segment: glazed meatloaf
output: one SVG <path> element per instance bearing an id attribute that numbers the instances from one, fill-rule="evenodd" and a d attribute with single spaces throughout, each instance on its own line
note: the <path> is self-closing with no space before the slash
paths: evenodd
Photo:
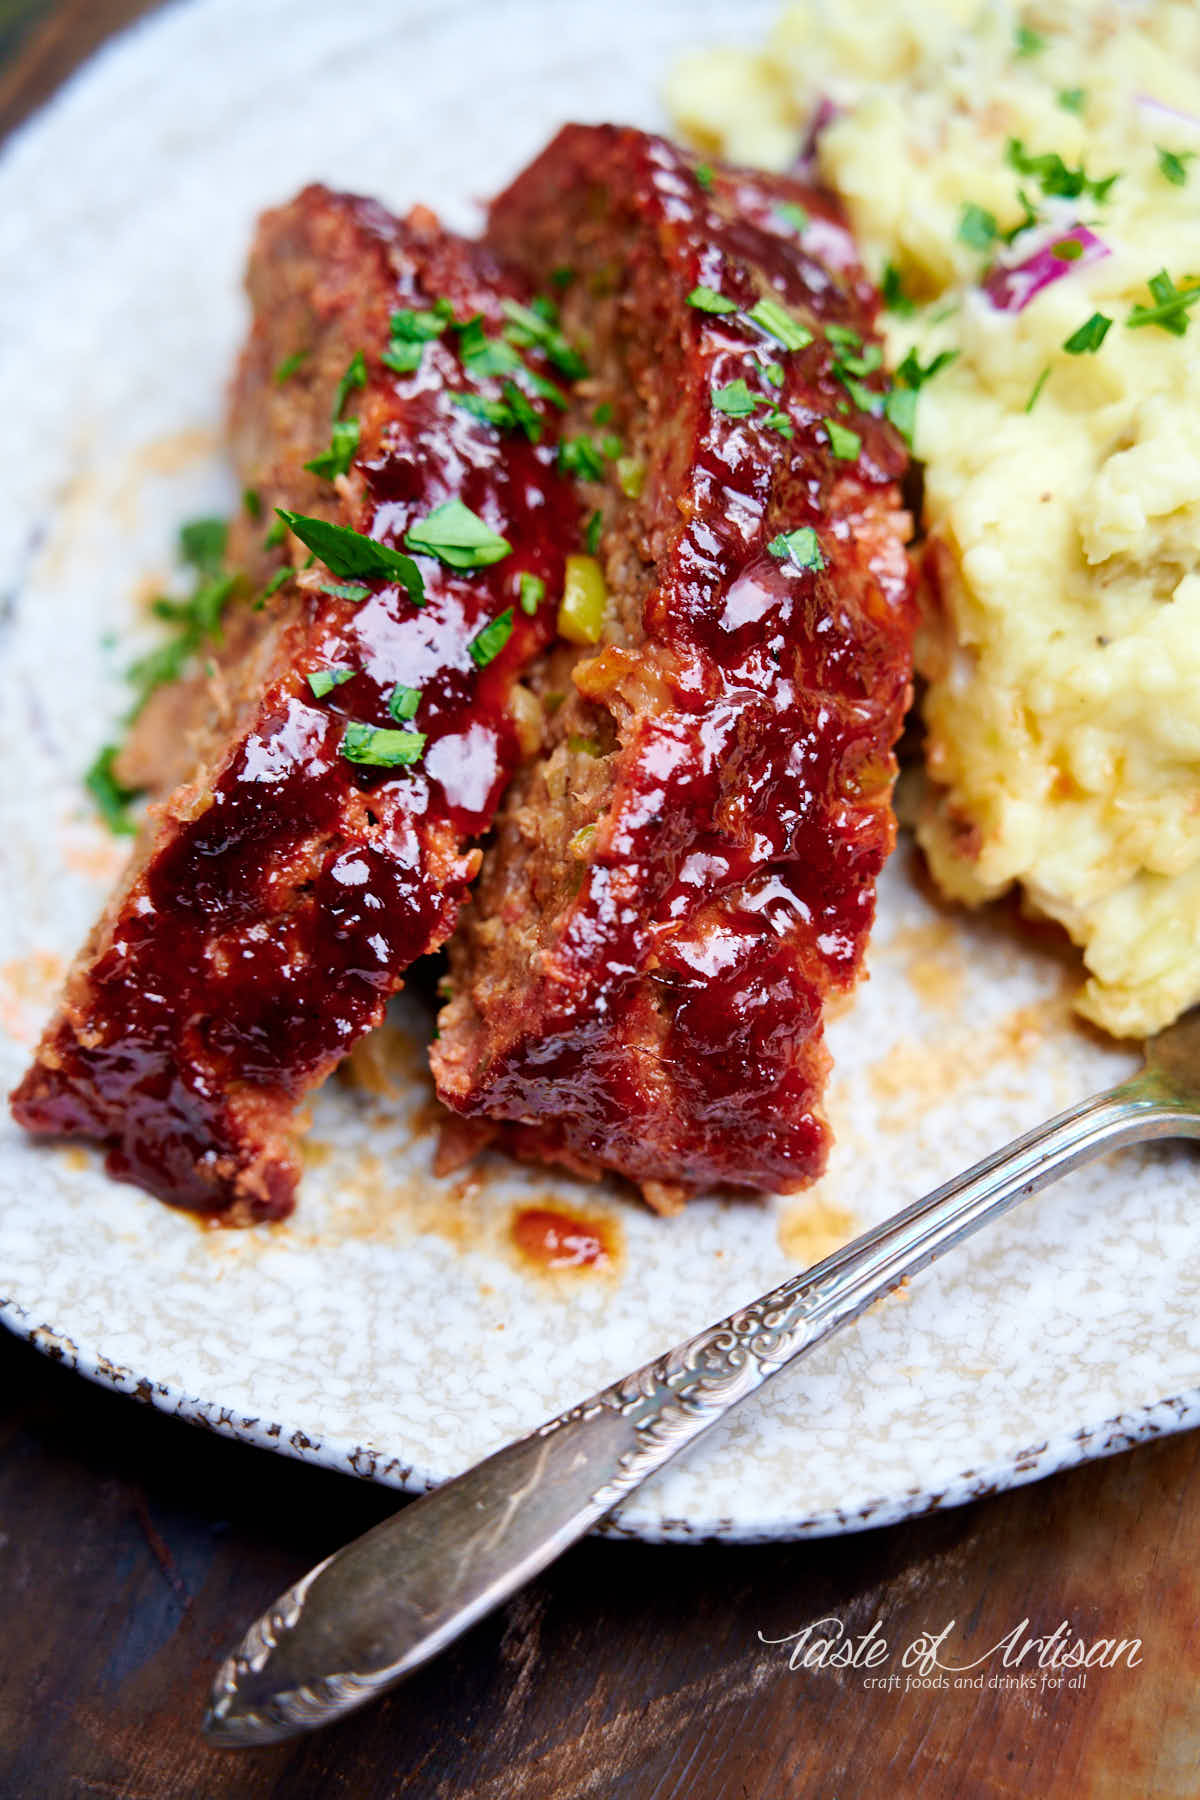
<path id="1" fill-rule="evenodd" d="M 907 452 L 886 418 L 874 296 L 834 199 L 790 179 L 700 165 L 667 142 L 625 128 L 568 127 L 492 207 L 487 240 L 540 284 L 560 287 L 564 331 L 587 358 L 559 453 L 589 476 L 599 567 L 572 567 L 562 623 L 575 644 L 546 657 L 536 683 L 549 722 L 544 752 L 517 771 L 451 951 L 453 992 L 432 1054 L 440 1095 L 476 1121 L 505 1122 L 507 1142 L 522 1155 L 631 1176 L 654 1206 L 670 1210 L 700 1186 L 793 1190 L 819 1174 L 826 1156 L 824 1010 L 854 985 L 873 913 L 875 879 L 893 841 L 893 748 L 908 703 L 914 609 L 899 484 Z"/>
<path id="2" fill-rule="evenodd" d="M 552 330 L 511 343 L 530 291 L 493 251 L 446 235 L 424 211 L 401 223 L 372 203 L 313 188 L 262 221 L 248 272 L 254 324 L 234 388 L 231 431 L 239 477 L 261 497 L 263 535 L 277 507 L 288 513 L 287 562 L 228 622 L 213 681 L 176 692 L 196 766 L 147 823 L 125 879 L 70 973 L 61 1005 L 13 1102 L 17 1118 L 33 1132 L 91 1137 L 107 1146 L 110 1171 L 179 1204 L 242 1222 L 287 1214 L 297 1180 L 296 1103 L 378 1019 L 411 960 L 444 941 L 480 855 L 470 842 L 487 826 L 537 709 L 516 678 L 553 632 L 555 599 L 581 526 L 577 488 L 556 466 L 554 441 L 569 353 Z"/>

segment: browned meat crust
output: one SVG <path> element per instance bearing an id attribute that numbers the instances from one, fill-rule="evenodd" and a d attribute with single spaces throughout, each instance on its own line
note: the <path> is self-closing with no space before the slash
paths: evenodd
<path id="1" fill-rule="evenodd" d="M 13 1102 L 17 1118 L 32 1132 L 89 1136 L 107 1145 L 109 1168 L 172 1201 L 240 1222 L 287 1213 L 297 1178 L 295 1106 L 378 1018 L 410 961 L 446 938 L 479 855 L 468 843 L 486 827 L 519 750 L 515 678 L 550 636 L 565 554 L 578 540 L 578 495 L 555 468 L 551 404 L 534 389 L 553 372 L 535 348 L 524 352 L 533 428 L 500 444 L 496 427 L 453 404 L 455 391 L 498 400 L 502 383 L 466 362 L 467 333 L 446 324 L 406 373 L 386 364 L 393 311 L 426 312 L 443 300 L 459 326 L 477 316 L 487 338 L 504 328 L 503 302 L 528 299 L 528 288 L 488 250 L 445 235 L 427 213 L 401 224 L 374 204 L 313 188 L 262 221 L 248 276 L 255 321 L 233 394 L 232 433 L 240 477 L 265 503 L 339 522 L 399 548 L 409 527 L 447 500 L 460 500 L 510 544 L 498 562 L 463 572 L 423 554 L 424 604 L 419 609 L 402 583 L 375 578 L 345 592 L 318 566 L 289 581 L 261 615 L 247 611 L 230 625 L 237 667 L 225 667 L 222 693 L 196 705 L 192 776 L 152 813 L 128 873 L 69 975 L 64 999 Z M 331 483 L 303 466 L 329 447 L 335 394 L 356 352 L 363 352 L 365 381 L 348 394 L 361 431 L 348 473 Z M 365 766 L 344 754 L 348 721 L 393 732 L 398 725 L 425 738 L 414 767 Z M 542 581 L 548 599 L 531 613 L 518 604 L 522 573 Z M 421 693 L 414 719 L 391 710 L 398 684 Z M 495 620 L 511 622 L 511 635 L 493 632 L 484 656 L 478 634 Z M 338 686 L 312 686 L 309 675 L 349 670 Z M 298 370 L 282 378 L 280 362 L 303 351 Z"/>
<path id="2" fill-rule="evenodd" d="M 794 1189 L 821 1172 L 829 1136 L 819 1108 L 829 1060 L 821 1038 L 823 1009 L 854 985 L 873 912 L 875 878 L 893 842 L 893 749 L 909 696 L 913 603 L 897 483 L 907 463 L 900 439 L 883 420 L 873 295 L 835 202 L 798 182 L 739 171 L 703 172 L 671 145 L 628 129 L 569 127 L 492 207 L 488 240 L 545 286 L 554 270 L 571 270 L 562 312 L 567 336 L 586 351 L 594 379 L 580 385 L 567 431 L 589 430 L 599 402 L 634 460 L 590 495 L 604 517 L 601 550 L 611 597 L 603 639 L 591 649 L 550 655 L 537 681 L 554 721 L 544 753 L 517 773 L 451 952 L 454 997 L 442 1014 L 433 1060 L 441 1097 L 464 1115 L 507 1124 L 506 1140 L 522 1154 L 629 1175 L 660 1208 L 705 1185 Z M 747 315 L 764 294 L 781 303 L 812 341 L 790 349 Z M 736 304 L 724 312 L 688 304 L 699 285 Z"/>

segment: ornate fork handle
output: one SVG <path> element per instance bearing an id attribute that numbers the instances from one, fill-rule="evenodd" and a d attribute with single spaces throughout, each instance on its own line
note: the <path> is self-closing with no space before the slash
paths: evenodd
<path id="1" fill-rule="evenodd" d="M 1022 1137 L 813 1267 L 413 1503 L 309 1572 L 256 1623 L 220 1669 L 204 1728 L 212 1741 L 235 1747 L 272 1742 L 339 1718 L 401 1679 L 533 1577 L 628 1494 L 781 1368 L 1019 1199 L 1103 1150 L 1155 1136 L 1200 1136 L 1200 1118 L 1156 1071 L 1147 1071 L 1112 1092 L 1085 1102 Z"/>

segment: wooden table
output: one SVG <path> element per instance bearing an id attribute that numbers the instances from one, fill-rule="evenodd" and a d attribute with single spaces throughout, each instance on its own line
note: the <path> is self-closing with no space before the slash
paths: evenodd
<path id="1" fill-rule="evenodd" d="M 277 1798 L 287 1800 L 767 1800 L 971 1800 L 1010 1795 L 1026 1800 L 1181 1800 L 1200 1795 L 1200 1435 L 1171 1438 L 1016 1492 L 888 1530 L 796 1546 L 659 1548 L 589 1541 L 396 1694 L 341 1726 L 300 1744 L 249 1753 L 210 1752 L 196 1730 L 218 1657 L 268 1601 L 316 1559 L 389 1513 L 394 1495 L 203 1433 L 91 1385 L 0 1332 L 0 1569 L 5 1648 L 0 1660 L 0 1800 Z M 0 132 L 10 129 L 106 36 L 153 0 L 0 0 Z M 955 1622 L 943 1654 L 961 1665 L 982 1657 L 1028 1619 L 1028 1635 L 1050 1634 L 1064 1618 L 1081 1639 L 1142 1639 L 1136 1667 L 1091 1668 L 1080 1686 L 1003 1685 L 998 1652 L 973 1672 L 980 1685 L 905 1690 L 904 1647 Z M 787 1637 L 824 1616 L 887 1641 L 886 1660 L 872 1668 L 790 1668 Z"/>

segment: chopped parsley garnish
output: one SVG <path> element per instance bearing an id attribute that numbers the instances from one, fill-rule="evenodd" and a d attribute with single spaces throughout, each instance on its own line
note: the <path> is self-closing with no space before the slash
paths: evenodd
<path id="1" fill-rule="evenodd" d="M 508 642 L 513 630 L 514 613 L 511 606 L 486 624 L 468 645 L 468 652 L 478 668 L 486 667 L 498 656 Z"/>
<path id="2" fill-rule="evenodd" d="M 856 352 L 862 348 L 862 339 L 860 334 L 852 329 L 841 325 L 835 322 L 826 326 L 826 335 L 829 341 L 841 348 Z"/>
<path id="3" fill-rule="evenodd" d="M 600 510 L 595 510 L 590 516 L 585 529 L 584 538 L 585 548 L 588 555 L 595 556 L 599 546 L 603 523 L 603 518 Z"/>
<path id="4" fill-rule="evenodd" d="M 789 439 L 795 434 L 787 414 L 775 402 L 773 398 L 753 394 L 744 379 L 739 379 L 711 391 L 712 402 L 716 409 L 732 417 L 750 417 L 760 406 L 768 409 L 761 421 L 763 425 Z"/>
<path id="5" fill-rule="evenodd" d="M 389 326 L 391 341 L 387 349 L 382 352 L 380 359 L 393 372 L 404 374 L 413 373 L 420 367 L 424 345 L 438 338 L 453 321 L 453 306 L 445 298 L 436 300 L 429 310 L 401 309 L 391 315 Z M 340 403 L 335 412 L 340 411 Z"/>
<path id="6" fill-rule="evenodd" d="M 424 345 L 418 341 L 394 341 L 380 353 L 380 360 L 383 365 L 398 374 L 409 374 L 417 371 L 421 363 Z"/>
<path id="7" fill-rule="evenodd" d="M 610 423 L 613 415 L 613 407 L 611 402 L 603 402 L 594 409 L 593 416 L 593 423 L 597 426 L 602 426 Z"/>
<path id="8" fill-rule="evenodd" d="M 291 566 L 285 566 L 276 571 L 263 588 L 257 603 L 256 610 L 261 610 L 262 604 L 273 596 L 294 575 Z"/>
<path id="9" fill-rule="evenodd" d="M 370 588 L 364 584 L 355 582 L 341 582 L 322 579 L 317 584 L 320 591 L 332 597 L 360 603 L 370 596 Z"/>
<path id="10" fill-rule="evenodd" d="M 1029 57 L 1038 54 L 1046 48 L 1047 40 L 1040 34 L 1024 24 L 1018 24 L 1014 32 L 1015 52 L 1018 57 Z"/>
<path id="11" fill-rule="evenodd" d="M 1057 260 L 1068 262 L 1078 260 L 1082 254 L 1083 246 L 1076 238 L 1065 238 L 1055 243 L 1050 247 L 1052 256 Z"/>
<path id="12" fill-rule="evenodd" d="M 1016 238 L 1039 222 L 1039 215 L 1036 208 L 1031 203 L 1024 189 L 1018 188 L 1018 198 L 1022 208 L 1022 216 L 1018 223 L 1000 234 L 1005 244 L 1012 245 Z"/>
<path id="13" fill-rule="evenodd" d="M 600 446 L 591 439 L 583 435 L 560 440 L 557 453 L 558 466 L 561 472 L 576 479 L 587 481 L 602 481 L 605 475 L 604 454 Z"/>
<path id="14" fill-rule="evenodd" d="M 225 554 L 228 531 L 227 523 L 223 519 L 207 517 L 185 523 L 179 531 L 179 548 L 182 559 L 204 576 L 211 576 L 219 571 Z"/>
<path id="15" fill-rule="evenodd" d="M 841 460 L 856 461 L 861 453 L 862 443 L 860 435 L 830 418 L 825 418 L 823 422 L 828 433 L 830 446 L 834 457 Z"/>
<path id="16" fill-rule="evenodd" d="M 507 297 L 501 302 L 502 310 L 509 322 L 504 334 L 520 348 L 536 347 L 541 349 L 555 368 L 572 380 L 585 376 L 588 372 L 586 363 L 576 350 L 569 344 L 556 324 L 552 303 L 545 301 L 528 307 Z"/>
<path id="17" fill-rule="evenodd" d="M 712 391 L 712 399 L 714 407 L 730 416 L 741 417 L 752 415 L 761 399 L 752 393 L 744 379 L 738 379 Z"/>
<path id="18" fill-rule="evenodd" d="M 549 277 L 551 285 L 561 292 L 575 279 L 575 271 L 570 265 L 559 265 L 550 271 Z"/>
<path id="19" fill-rule="evenodd" d="M 154 616 L 173 625 L 175 634 L 135 661 L 126 673 L 136 695 L 130 718 L 136 717 L 155 688 L 179 678 L 191 657 L 206 640 L 219 638 L 223 612 L 238 584 L 239 576 L 222 568 L 227 531 L 224 520 L 205 518 L 186 523 L 179 532 L 180 557 L 194 570 L 195 580 L 191 593 L 179 599 L 160 595 L 151 608 Z"/>
<path id="20" fill-rule="evenodd" d="M 119 782 L 114 773 L 113 766 L 118 753 L 118 746 L 108 744 L 100 750 L 84 776 L 84 784 L 109 829 L 117 835 L 133 835 L 137 829 L 135 821 L 129 816 L 128 807 L 139 790 L 127 788 Z"/>
<path id="21" fill-rule="evenodd" d="M 452 404 L 500 430 L 522 429 L 530 442 L 538 442 L 541 436 L 542 424 L 538 414 L 522 391 L 509 379 L 503 385 L 503 399 L 493 399 L 479 394 L 463 392 L 449 394 Z"/>
<path id="22" fill-rule="evenodd" d="M 715 290 L 704 285 L 698 285 L 687 295 L 687 303 L 695 309 L 712 314 L 728 314 L 738 311 L 738 304 Z"/>
<path id="23" fill-rule="evenodd" d="M 1079 114 L 1083 112 L 1086 102 L 1086 90 L 1080 87 L 1060 90 L 1057 95 L 1057 103 L 1061 108 L 1075 114 Z"/>
<path id="24" fill-rule="evenodd" d="M 1116 173 L 1100 180 L 1093 180 L 1086 175 L 1084 168 L 1070 169 L 1058 153 L 1045 153 L 1034 156 L 1027 153 L 1021 140 L 1010 137 L 1006 147 L 1006 161 L 1017 173 L 1037 179 L 1044 194 L 1072 198 L 1086 195 L 1099 202 L 1104 201 L 1120 176 Z"/>
<path id="25" fill-rule="evenodd" d="M 453 320 L 453 307 L 449 300 L 443 298 L 435 301 L 433 307 L 427 310 L 401 309 L 391 315 L 389 325 L 390 336 L 393 340 L 423 343 L 438 338 Z"/>
<path id="26" fill-rule="evenodd" d="M 1172 152 L 1160 146 L 1155 146 L 1159 169 L 1164 178 L 1174 185 L 1182 187 L 1187 184 L 1188 176 L 1186 164 L 1195 158 L 1198 152 Z"/>
<path id="27" fill-rule="evenodd" d="M 439 505 L 423 520 L 409 527 L 404 539 L 407 549 L 436 557 L 445 564 L 458 570 L 473 570 L 497 563 L 511 552 L 511 543 L 490 528 L 486 522 L 459 500 L 455 499 Z"/>
<path id="28" fill-rule="evenodd" d="M 1156 304 L 1152 306 L 1134 306 L 1126 320 L 1127 328 L 1137 328 L 1153 325 L 1181 337 L 1188 328 L 1187 309 L 1200 300 L 1200 281 L 1185 289 L 1177 288 L 1165 269 L 1150 278 L 1147 285 Z"/>
<path id="29" fill-rule="evenodd" d="M 348 472 L 359 442 L 360 426 L 357 417 L 344 420 L 335 420 L 331 429 L 330 449 L 304 464 L 304 468 L 324 479 L 331 480 Z"/>
<path id="30" fill-rule="evenodd" d="M 279 363 L 274 372 L 273 378 L 276 385 L 283 385 L 296 373 L 311 353 L 308 348 L 302 348 L 290 354 Z"/>
<path id="31" fill-rule="evenodd" d="M 1051 366 L 1047 365 L 1041 372 L 1032 390 L 1023 410 L 1027 414 L 1032 412 L 1051 373 Z"/>
<path id="32" fill-rule="evenodd" d="M 420 690 L 397 682 L 388 700 L 388 709 L 390 716 L 398 722 L 405 723 L 413 719 L 419 707 L 422 696 Z"/>
<path id="33" fill-rule="evenodd" d="M 773 210 L 776 216 L 798 233 L 805 232 L 810 222 L 810 216 L 804 207 L 794 202 L 783 201 L 776 203 Z"/>
<path id="34" fill-rule="evenodd" d="M 767 546 L 769 553 L 781 561 L 789 561 L 800 569 L 818 571 L 825 567 L 826 559 L 821 549 L 816 531 L 811 527 L 802 527 L 787 533 L 778 534 Z"/>
<path id="35" fill-rule="evenodd" d="M 263 540 L 264 548 L 269 549 L 275 548 L 284 542 L 287 530 L 285 522 L 277 516 L 272 522 Z"/>
<path id="36" fill-rule="evenodd" d="M 477 316 L 457 328 L 459 353 L 464 366 L 476 378 L 517 375 L 525 368 L 522 360 L 512 345 L 499 338 L 490 338 L 486 335 L 481 317 Z"/>
<path id="37" fill-rule="evenodd" d="M 896 371 L 896 380 L 884 402 L 884 414 L 911 446 L 915 424 L 917 395 L 921 387 L 957 358 L 958 351 L 944 351 L 933 357 L 928 366 L 922 368 L 915 349 L 910 350 Z"/>
<path id="38" fill-rule="evenodd" d="M 277 508 L 277 513 L 291 531 L 336 575 L 350 578 L 383 579 L 402 584 L 417 606 L 424 604 L 424 587 L 420 571 L 410 557 L 379 541 L 340 525 Z"/>
<path id="39" fill-rule="evenodd" d="M 518 583 L 519 601 L 522 612 L 530 616 L 535 614 L 545 595 L 545 583 L 542 578 L 527 572 L 521 572 Z"/>
<path id="40" fill-rule="evenodd" d="M 989 250 L 997 236 L 999 228 L 995 215 L 989 210 L 974 203 L 967 203 L 962 206 L 957 232 L 959 240 L 974 249 L 985 252 Z"/>
<path id="41" fill-rule="evenodd" d="M 872 373 L 881 367 L 883 359 L 882 347 L 874 342 L 865 346 L 860 355 L 844 355 L 836 360 L 835 371 L 840 377 L 846 373 L 853 375 L 866 375 Z"/>
<path id="42" fill-rule="evenodd" d="M 714 178 L 714 172 L 711 166 L 705 163 L 695 165 L 694 174 L 699 185 L 706 191 L 710 191 L 712 187 Z"/>
<path id="43" fill-rule="evenodd" d="M 904 292 L 901 274 L 895 264 L 888 260 L 882 271 L 880 287 L 882 301 L 885 309 L 899 316 L 909 316 L 915 311 L 915 302 Z"/>
<path id="44" fill-rule="evenodd" d="M 333 417 L 336 421 L 340 416 L 348 396 L 353 389 L 366 387 L 367 375 L 364 354 L 360 349 L 355 354 L 339 381 L 333 407 Z"/>
<path id="45" fill-rule="evenodd" d="M 337 667 L 310 672 L 306 678 L 312 694 L 318 699 L 324 697 L 337 687 L 352 679 L 356 671 L 349 667 Z"/>
<path id="46" fill-rule="evenodd" d="M 761 362 L 757 365 L 766 381 L 772 386 L 777 388 L 783 385 L 785 377 L 783 368 L 779 363 L 772 361 Z"/>
<path id="47" fill-rule="evenodd" d="M 355 722 L 347 726 L 340 745 L 342 755 L 354 763 L 379 767 L 401 767 L 414 765 L 421 757 L 427 740 L 426 733 L 394 730 Z"/>
<path id="48" fill-rule="evenodd" d="M 796 351 L 804 348 L 813 341 L 813 334 L 795 319 L 787 309 L 774 296 L 764 295 L 749 310 L 747 316 L 763 330 L 790 351 Z"/>
<path id="49" fill-rule="evenodd" d="M 249 487 L 243 490 L 242 501 L 244 509 L 251 518 L 257 521 L 261 517 L 262 509 L 261 497 L 257 490 Z"/>
<path id="50" fill-rule="evenodd" d="M 1094 352 L 1099 349 L 1112 323 L 1112 319 L 1099 312 L 1094 312 L 1089 319 L 1064 341 L 1063 350 L 1075 355 Z"/>

